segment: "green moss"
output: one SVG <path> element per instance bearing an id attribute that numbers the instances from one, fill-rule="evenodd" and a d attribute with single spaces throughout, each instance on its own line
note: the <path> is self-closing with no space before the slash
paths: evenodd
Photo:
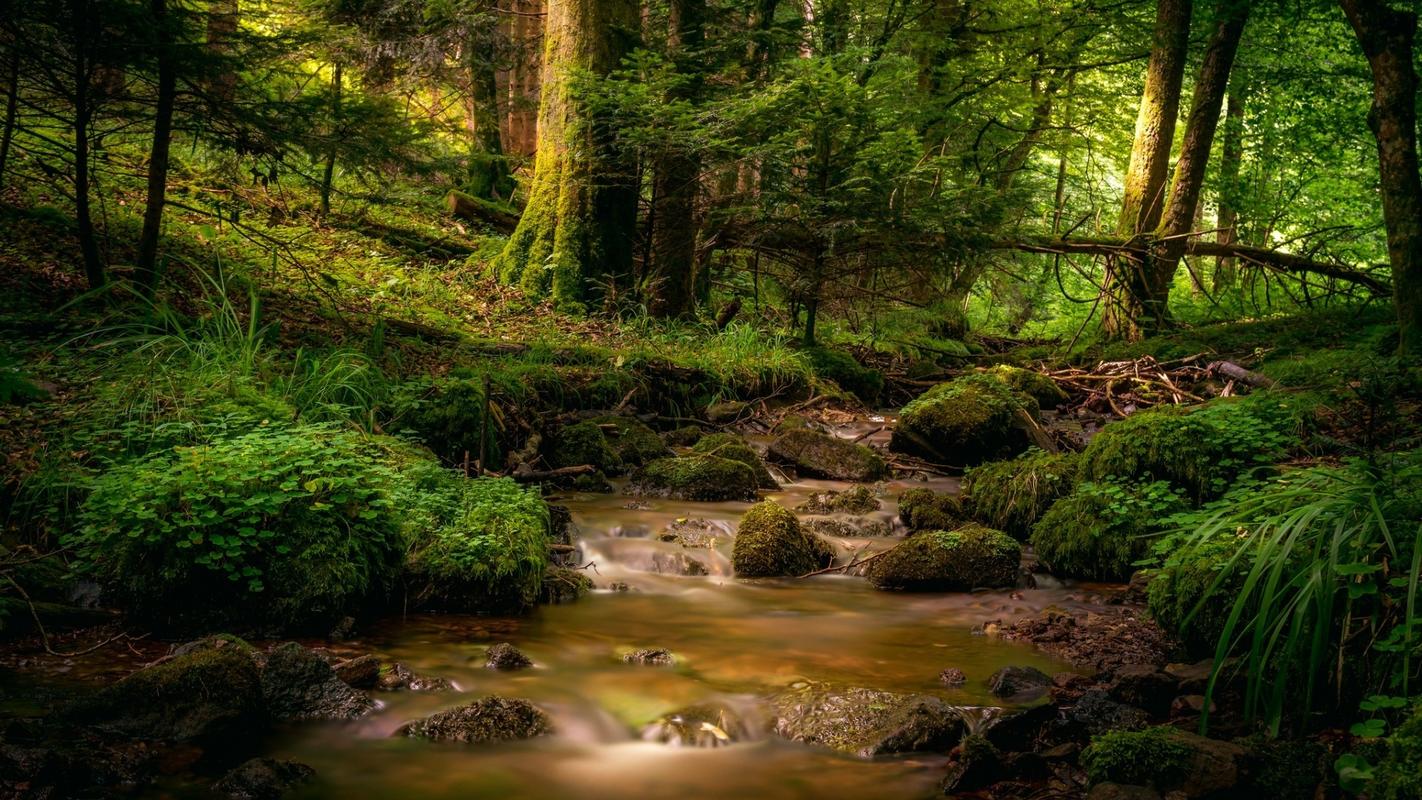
<path id="1" fill-rule="evenodd" d="M 1021 557 L 1021 545 L 1002 532 L 970 523 L 953 531 L 926 531 L 914 534 L 874 561 L 866 575 L 876 588 L 915 591 L 967 591 L 981 587 L 1000 588 L 1016 585 Z"/>
<path id="2" fill-rule="evenodd" d="M 1091 784 L 1110 783 L 1145 786 L 1168 787 L 1176 785 L 1186 776 L 1192 755 L 1191 748 L 1175 739 L 1173 730 L 1165 726 L 1135 731 L 1113 731 L 1094 737 L 1090 745 L 1081 753 L 1080 760 Z"/>
<path id="3" fill-rule="evenodd" d="M 131 613 L 150 625 L 187 629 L 240 626 L 320 629 L 359 609 L 367 599 L 383 595 L 394 583 L 406 543 L 395 497 L 402 491 L 403 477 L 385 464 L 397 442 L 319 426 L 293 426 L 262 429 L 200 447 L 181 447 L 111 469 L 97 480 L 81 509 L 79 531 L 67 540 L 80 554 L 82 565 Z"/>
<path id="4" fill-rule="evenodd" d="M 704 436 L 705 432 L 700 426 L 688 425 L 663 433 L 662 437 L 666 445 L 673 447 L 685 447 L 692 446 Z"/>
<path id="5" fill-rule="evenodd" d="M 1148 535 L 1158 530 L 1165 518 L 1186 508 L 1183 499 L 1166 483 L 1131 484 L 1107 481 L 1082 483 L 1069 495 L 1056 501 L 1032 530 L 1031 541 L 1038 556 L 1058 575 L 1095 580 L 1123 581 L 1129 578 L 1137 562 L 1149 552 Z"/>
<path id="6" fill-rule="evenodd" d="M 1229 563 L 1235 548 L 1229 541 L 1221 540 L 1217 546 L 1192 548 L 1187 554 L 1172 557 L 1165 567 L 1154 575 L 1148 589 L 1148 605 L 1150 613 L 1161 626 L 1177 635 L 1189 655 L 1201 658 L 1213 655 L 1237 596 L 1236 591 L 1243 580 L 1245 569 Z"/>
<path id="7" fill-rule="evenodd" d="M 759 488 L 769 490 L 779 489 L 779 485 L 757 453 L 741 437 L 728 433 L 717 433 L 701 437 L 692 448 L 694 453 L 714 456 L 742 463 L 751 469 L 755 474 Z"/>
<path id="8" fill-rule="evenodd" d="M 1299 400 L 1268 392 L 1257 392 L 1246 397 L 1220 399 L 1195 408 L 1167 406 L 1142 411 L 1106 426 L 1093 440 L 1081 456 L 1082 479 L 1099 480 L 1110 478 L 1169 481 L 1197 502 L 1221 496 L 1243 473 L 1275 463 L 1283 458 L 1299 424 Z"/>
<path id="9" fill-rule="evenodd" d="M 743 577 L 769 577 L 802 575 L 828 565 L 833 559 L 833 549 L 820 538 L 804 531 L 793 513 L 772 501 L 763 501 L 750 508 L 741 519 L 733 545 L 732 562 L 736 575 Z"/>
<path id="10" fill-rule="evenodd" d="M 1422 706 L 1417 706 L 1410 718 L 1395 730 L 1386 740 L 1386 754 L 1376 766 L 1375 779 L 1369 794 L 1371 800 L 1414 800 L 1422 796 Z"/>
<path id="11" fill-rule="evenodd" d="M 622 416 L 603 416 L 588 421 L 602 428 L 605 437 L 622 463 L 628 466 L 638 466 L 656 459 L 672 455 L 670 450 L 660 436 L 650 428 L 634 418 Z"/>
<path id="12" fill-rule="evenodd" d="M 879 371 L 863 366 L 848 353 L 824 347 L 812 347 L 805 351 L 814 372 L 818 377 L 834 381 L 838 386 L 867 404 L 876 403 L 883 390 L 883 376 Z"/>
<path id="13" fill-rule="evenodd" d="M 874 489 L 869 486 L 860 485 L 841 491 L 830 490 L 814 493 L 796 509 L 799 513 L 816 514 L 827 514 L 840 513 L 861 515 L 870 514 L 878 510 L 881 504 Z"/>
<path id="14" fill-rule="evenodd" d="M 891 440 L 890 449 L 917 455 L 935 462 L 955 466 L 966 466 L 1013 455 L 1026 449 L 1029 441 L 1019 414 L 1035 412 L 1035 403 L 1016 394 L 1002 381 L 987 374 L 973 374 L 936 386 L 903 408 Z"/>
<path id="15" fill-rule="evenodd" d="M 552 437 L 552 441 L 544 448 L 544 458 L 554 469 L 583 465 L 591 465 L 606 473 L 615 475 L 624 471 L 624 462 L 608 440 L 602 428 L 594 421 L 586 421 L 563 427 Z"/>
<path id="16" fill-rule="evenodd" d="M 917 488 L 905 491 L 900 496 L 898 502 L 900 519 L 910 531 L 939 530 L 954 530 L 968 521 L 959 498 L 949 495 L 940 495 L 927 488 Z"/>
<path id="17" fill-rule="evenodd" d="M 1069 398 L 1052 378 L 1040 372 L 1010 365 L 1002 364 L 988 369 L 986 373 L 1001 380 L 1016 393 L 1030 397 L 1043 409 L 1053 409 Z"/>
<path id="18" fill-rule="evenodd" d="M 1055 501 L 1069 493 L 1075 485 L 1079 456 L 1073 453 L 1052 454 L 1035 448 L 1014 459 L 986 464 L 967 471 L 963 485 L 964 505 L 969 515 L 985 524 L 999 529 L 1024 542 L 1031 534 L 1033 527 Z"/>
<path id="19" fill-rule="evenodd" d="M 687 456 L 664 458 L 651 462 L 633 473 L 629 491 L 635 494 L 699 501 L 755 500 L 758 482 L 751 468 L 742 463 L 714 456 L 696 454 Z"/>
<path id="20" fill-rule="evenodd" d="M 868 447 L 829 435 L 806 429 L 795 429 L 782 434 L 773 441 L 768 452 L 769 458 L 780 463 L 792 465 L 801 476 L 858 482 L 876 481 L 887 473 L 887 466 L 882 457 Z"/>
<path id="21" fill-rule="evenodd" d="M 549 510 L 536 489 L 526 488 L 507 478 L 466 479 L 452 474 L 414 499 L 418 511 L 413 515 L 423 530 L 412 545 L 407 568 L 414 605 L 467 612 L 488 612 L 523 608 L 537 601 L 548 562 Z"/>

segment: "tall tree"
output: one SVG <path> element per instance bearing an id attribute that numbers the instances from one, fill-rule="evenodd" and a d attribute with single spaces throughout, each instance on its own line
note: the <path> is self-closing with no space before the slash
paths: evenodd
<path id="1" fill-rule="evenodd" d="M 1159 0 L 1153 39 L 1127 172 L 1117 233 L 1130 240 L 1154 232 L 1161 219 L 1187 52 L 1192 8 L 1191 0 Z M 1106 296 L 1103 324 L 1108 337 L 1133 338 L 1143 335 L 1142 321 L 1163 318 L 1163 309 L 1157 307 L 1147 262 L 1136 257 L 1121 257 L 1109 266 L 1103 290 Z"/>
<path id="2" fill-rule="evenodd" d="M 1369 64 L 1373 78 L 1373 98 L 1368 120 L 1377 142 L 1383 210 L 1394 289 L 1394 300 L 1399 322 L 1399 352 L 1412 356 L 1422 354 L 1422 189 L 1417 148 L 1417 103 L 1418 79 L 1414 61 L 1413 46 L 1419 21 L 1416 11 L 1394 9 L 1384 0 L 1339 0 Z"/>
<path id="3" fill-rule="evenodd" d="M 545 43 L 535 169 L 527 204 L 516 229 L 494 266 L 503 280 L 518 282 L 534 295 L 551 295 L 557 306 L 582 309 L 596 287 L 613 292 L 624 286 L 631 272 L 637 197 L 631 173 L 613 130 L 596 118 L 574 87 L 577 73 L 604 76 L 616 67 L 635 42 L 640 20 L 636 0 L 549 0 L 545 22 Z"/>
<path id="4" fill-rule="evenodd" d="M 1230 91 L 1227 99 L 1220 162 L 1220 184 L 1217 205 L 1217 242 L 1223 245 L 1232 245 L 1238 241 L 1240 186 L 1243 157 L 1243 142 L 1246 101 L 1242 90 L 1235 88 Z M 1237 259 L 1228 256 L 1218 258 L 1213 284 L 1216 291 L 1234 285 Z"/>
<path id="5" fill-rule="evenodd" d="M 151 296 L 156 289 L 158 281 L 157 254 L 166 199 L 166 190 L 177 83 L 177 73 L 174 24 L 170 17 L 167 0 L 151 0 L 151 10 L 156 53 L 157 79 L 155 113 L 148 168 L 146 205 L 135 264 L 140 290 L 145 296 Z"/>
<path id="6" fill-rule="evenodd" d="M 91 288 L 96 289 L 107 284 L 106 270 L 99 251 L 91 207 L 91 129 L 97 103 L 94 76 L 99 67 L 97 55 L 101 30 L 98 10 L 92 0 L 69 0 L 69 22 L 73 50 L 71 61 L 71 81 L 73 117 L 73 185 L 77 232 L 86 277 Z"/>

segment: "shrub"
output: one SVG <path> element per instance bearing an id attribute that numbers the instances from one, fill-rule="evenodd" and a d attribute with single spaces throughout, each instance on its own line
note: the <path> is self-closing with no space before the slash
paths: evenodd
<path id="1" fill-rule="evenodd" d="M 915 591 L 968 591 L 980 587 L 997 588 L 1016 585 L 1022 550 L 1018 542 L 1001 532 L 972 523 L 951 531 L 925 531 L 912 535 L 878 558 L 869 567 L 867 577 L 876 588 Z"/>
<path id="2" fill-rule="evenodd" d="M 1023 455 L 1011 460 L 986 464 L 967 471 L 963 486 L 966 510 L 971 516 L 987 525 L 999 529 L 1020 540 L 1027 540 L 1034 526 L 1056 500 L 1068 494 L 1075 485 L 1079 455 L 1072 453 L 1051 454 L 1034 448 Z"/>
<path id="3" fill-rule="evenodd" d="M 898 502 L 900 519 L 910 531 L 937 530 L 952 530 L 961 526 L 966 520 L 959 498 L 949 495 L 940 495 L 927 488 L 914 488 L 901 493 Z"/>
<path id="4" fill-rule="evenodd" d="M 1174 731 L 1167 727 L 1157 727 L 1136 731 L 1113 731 L 1094 737 L 1090 745 L 1081 752 L 1080 761 L 1092 785 L 1104 783 L 1165 787 L 1178 784 L 1185 776 L 1193 753 L 1190 747 L 1174 738 Z"/>
<path id="5" fill-rule="evenodd" d="M 1019 414 L 1036 412 L 1035 402 L 1017 395 L 1000 380 L 987 374 L 973 374 L 936 386 L 904 407 L 889 446 L 893 450 L 914 454 L 941 463 L 958 466 L 967 466 L 1002 457 L 1009 457 L 1027 448 L 1028 438 Z"/>
<path id="6" fill-rule="evenodd" d="M 1196 408 L 1165 406 L 1142 411 L 1104 427 L 1082 454 L 1081 478 L 1096 481 L 1107 479 L 1169 481 L 1196 501 L 1218 498 L 1240 477 L 1254 468 L 1271 465 L 1286 456 L 1291 430 L 1298 426 L 1298 414 L 1292 403 L 1271 392 L 1259 392 L 1246 397 L 1216 400 Z"/>
<path id="7" fill-rule="evenodd" d="M 204 628 L 230 621 L 256 627 L 303 628 L 328 624 L 357 609 L 364 600 L 384 593 L 393 583 L 405 544 L 391 495 L 400 477 L 382 463 L 381 449 L 365 436 L 308 425 L 261 429 L 203 446 L 181 447 L 114 468 L 99 477 L 81 509 L 79 530 L 69 539 L 90 571 L 135 615 L 159 627 Z"/>
<path id="8" fill-rule="evenodd" d="M 1082 483 L 1070 494 L 1056 501 L 1032 529 L 1031 541 L 1038 556 L 1058 574 L 1078 578 L 1114 581 L 1127 580 L 1140 560 L 1149 552 L 1149 543 L 1145 537 L 1162 528 L 1167 517 L 1185 509 L 1184 502 L 1168 483 L 1160 481 L 1149 483 L 1130 483 L 1104 481 Z"/>
<path id="9" fill-rule="evenodd" d="M 815 535 L 803 530 L 794 514 L 773 501 L 763 501 L 751 507 L 741 518 L 733 544 L 732 563 L 737 577 L 758 577 L 798 576 L 828 565 L 833 557 L 833 550 L 829 544 Z"/>
<path id="10" fill-rule="evenodd" d="M 413 523 L 425 532 L 416 536 L 407 562 L 417 605 L 469 612 L 516 610 L 536 603 L 547 567 L 550 524 L 549 509 L 536 489 L 522 487 L 508 478 L 469 479 L 441 470 L 444 474 L 431 479 L 429 488 L 412 487 Z"/>

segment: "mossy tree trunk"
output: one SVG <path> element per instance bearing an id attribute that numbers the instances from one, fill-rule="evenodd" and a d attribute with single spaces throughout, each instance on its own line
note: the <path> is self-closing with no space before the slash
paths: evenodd
<path id="1" fill-rule="evenodd" d="M 1161 218 L 1187 52 L 1192 8 L 1191 0 L 1158 0 L 1154 35 L 1125 183 L 1118 233 L 1129 240 L 1155 232 Z M 1159 299 L 1160 287 L 1147 259 L 1121 257 L 1109 265 L 1103 289 L 1105 296 L 1103 327 L 1110 338 L 1139 339 L 1158 319 L 1163 321 L 1165 309 Z"/>
<path id="2" fill-rule="evenodd" d="M 498 32 L 493 24 L 475 26 L 468 41 L 469 103 L 469 121 L 474 147 L 471 162 L 469 191 L 482 199 L 507 200 L 511 189 L 508 163 L 505 157 L 499 123 L 500 117 L 499 94 L 496 66 Z"/>
<path id="3" fill-rule="evenodd" d="M 631 272 L 637 197 L 632 170 L 610 126 L 595 118 L 573 90 L 574 72 L 604 75 L 616 67 L 635 41 L 640 22 L 638 3 L 627 0 L 550 0 L 546 10 L 544 55 L 535 170 L 527 204 L 517 228 L 493 266 L 503 281 L 519 284 L 533 296 L 551 296 L 557 306 L 578 311 L 598 295 L 610 302 L 627 285 Z"/>
<path id="4" fill-rule="evenodd" d="M 1417 148 L 1417 102 L 1418 78 L 1415 67 L 1413 46 L 1418 25 L 1417 12 L 1393 9 L 1383 0 L 1340 0 L 1369 64 L 1373 77 L 1373 100 L 1368 121 L 1377 141 L 1383 209 L 1399 327 L 1399 352 L 1405 355 L 1422 355 L 1422 189 Z"/>

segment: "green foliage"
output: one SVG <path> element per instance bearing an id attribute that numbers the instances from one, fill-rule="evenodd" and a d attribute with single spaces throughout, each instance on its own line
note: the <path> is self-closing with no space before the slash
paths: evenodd
<path id="1" fill-rule="evenodd" d="M 883 375 L 876 370 L 863 366 L 849 354 L 843 351 L 824 347 L 813 347 L 806 350 L 812 368 L 818 377 L 834 381 L 838 386 L 867 404 L 872 404 L 876 402 L 883 390 Z"/>
<path id="2" fill-rule="evenodd" d="M 155 625 L 185 629 L 227 624 L 256 627 L 303 628 L 330 624 L 391 588 L 405 545 L 394 499 L 399 477 L 386 466 L 378 444 L 357 434 L 315 425 L 262 428 L 210 444 L 160 452 L 110 470 L 99 477 L 82 506 L 78 529 L 68 540 L 85 566 L 133 615 Z"/>
<path id="3" fill-rule="evenodd" d="M 909 531 L 942 530 L 953 530 L 959 528 L 967 520 L 959 498 L 951 495 L 940 495 L 927 488 L 917 488 L 904 491 L 898 499 L 899 517 Z"/>
<path id="4" fill-rule="evenodd" d="M 1142 411 L 1106 426 L 1093 440 L 1081 456 L 1081 478 L 1096 481 L 1107 479 L 1168 481 L 1195 501 L 1217 498 L 1249 472 L 1275 463 L 1285 457 L 1299 423 L 1298 401 L 1272 392 L 1257 392 L 1245 397 L 1216 400 L 1194 408 L 1163 406 Z"/>
<path id="5" fill-rule="evenodd" d="M 1382 457 L 1376 464 L 1362 460 L 1287 472 L 1263 485 L 1243 489 L 1183 519 L 1182 533 L 1172 539 L 1176 551 L 1165 561 L 1164 572 L 1172 577 L 1161 594 L 1180 594 L 1169 603 L 1152 599 L 1188 630 L 1199 614 L 1201 633 L 1220 627 L 1213 656 L 1217 665 L 1236 655 L 1246 679 L 1245 712 L 1262 717 L 1276 730 L 1286 713 L 1325 706 L 1341 695 L 1397 686 L 1407 694 L 1422 635 L 1417 629 L 1418 569 L 1422 560 L 1422 460 L 1416 451 Z M 1367 619 L 1370 635 L 1364 640 L 1347 635 L 1353 619 Z M 1190 596 L 1199 596 L 1195 607 L 1181 619 L 1179 613 Z M 1219 594 L 1228 602 L 1228 613 L 1220 624 Z M 1207 691 L 1213 691 L 1219 667 Z"/>
<path id="6" fill-rule="evenodd" d="M 1146 537 L 1165 528 L 1168 518 L 1186 507 L 1183 498 L 1166 482 L 1129 483 L 1108 480 L 1081 483 L 1069 494 L 1053 503 L 1032 530 L 1031 541 L 1039 557 L 1058 574 L 1081 578 L 1116 581 L 1127 580 L 1140 560 L 1149 552 L 1150 544 Z"/>
<path id="7" fill-rule="evenodd" d="M 1175 739 L 1173 729 L 1166 727 L 1155 727 L 1137 731 L 1113 731 L 1094 737 L 1090 745 L 1081 753 L 1080 760 L 1091 784 L 1112 783 L 1142 786 L 1169 787 L 1176 784 L 1185 777 L 1192 753 L 1189 747 Z"/>
<path id="8" fill-rule="evenodd" d="M 0 405 L 5 405 L 43 399 L 47 394 L 22 373 L 19 364 L 7 353 L 0 353 Z"/>
<path id="9" fill-rule="evenodd" d="M 1033 527 L 1055 501 L 1069 493 L 1075 485 L 1079 458 L 1075 453 L 1049 453 L 1035 448 L 1012 460 L 988 463 L 967 471 L 963 484 L 966 510 L 970 515 L 985 524 L 1004 531 L 1023 542 L 1029 537 Z"/>
<path id="10" fill-rule="evenodd" d="M 799 576 L 828 565 L 833 557 L 833 550 L 826 542 L 810 532 L 803 530 L 794 514 L 777 503 L 767 500 L 752 506 L 741 518 L 733 544 L 732 564 L 738 577 L 762 577 Z"/>
<path id="11" fill-rule="evenodd" d="M 971 523 L 951 531 L 924 531 L 915 533 L 878 558 L 868 568 L 867 577 L 876 588 L 912 591 L 968 591 L 978 588 L 1002 588 L 1016 585 L 1021 557 L 1021 545 L 1002 532 Z"/>
<path id="12" fill-rule="evenodd" d="M 485 612 L 524 608 L 537 602 L 548 564 L 549 510 L 536 489 L 522 487 L 509 478 L 466 479 L 443 469 L 433 475 L 424 467 L 424 486 L 412 486 L 406 498 L 416 533 L 408 561 L 415 605 L 467 612 Z"/>
<path id="13" fill-rule="evenodd" d="M 1018 397 L 1001 379 L 985 374 L 971 374 L 934 387 L 904 407 L 893 433 L 891 449 L 916 454 L 937 462 L 956 466 L 976 464 L 1017 453 L 1026 448 L 1028 441 L 1018 414 L 1035 412 L 1035 402 Z"/>

